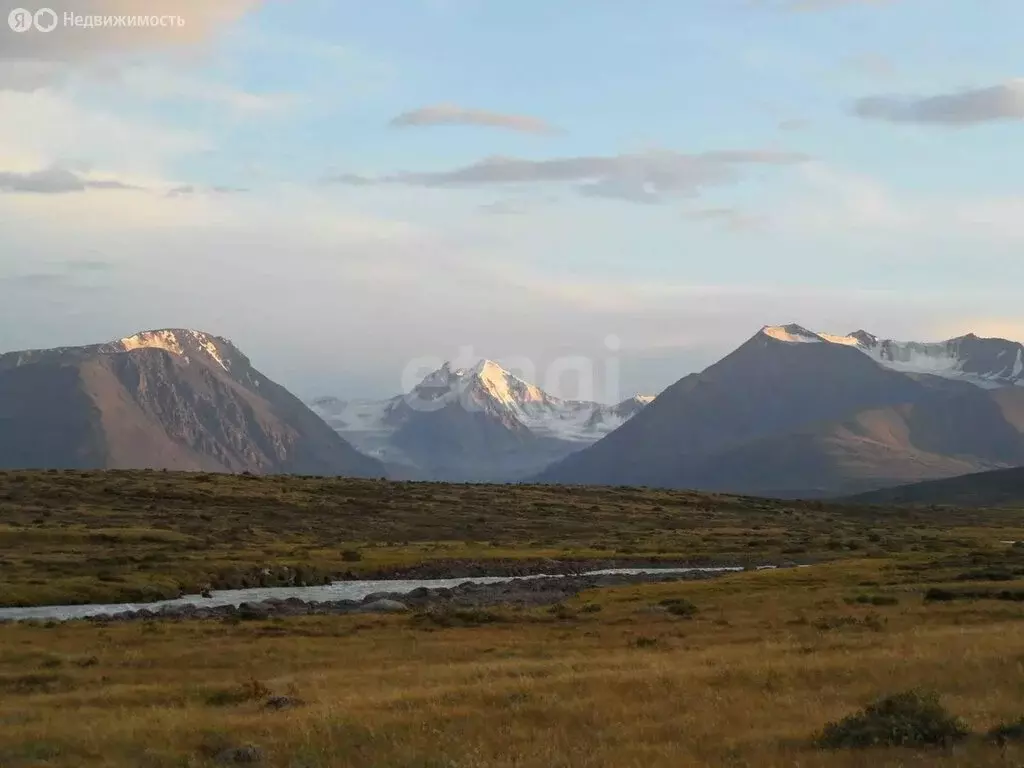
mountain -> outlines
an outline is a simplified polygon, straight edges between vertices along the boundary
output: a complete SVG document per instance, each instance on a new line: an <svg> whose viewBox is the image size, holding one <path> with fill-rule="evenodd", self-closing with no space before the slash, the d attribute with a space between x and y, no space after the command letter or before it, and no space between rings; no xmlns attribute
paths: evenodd
<svg viewBox="0 0 1024 768"><path fill-rule="evenodd" d="M881 341L863 330L844 336L814 333L796 324L765 327L727 357L702 372L683 378L629 422L597 443L558 462L539 475L540 482L580 484L648 485L783 496L826 496L1024 463L1024 386L1021 344L971 335L936 344Z"/></svg>
<svg viewBox="0 0 1024 768"><path fill-rule="evenodd" d="M954 505L960 507L991 507L1024 506L1024 468L1011 468L889 488L849 497L849 502L867 504L929 504Z"/></svg>
<svg viewBox="0 0 1024 768"><path fill-rule="evenodd" d="M320 474L379 477L385 474L383 465L353 449L297 398L253 368L249 360L228 340L194 330L170 329L139 333L114 342L89 346L15 352L0 355L0 468L158 468L228 472Z"/></svg>
<svg viewBox="0 0 1024 768"><path fill-rule="evenodd" d="M559 399L509 373L494 361L482 360L471 368L457 368L449 362L427 376L408 393L382 401L343 401L329 397L316 400L310 406L341 435L363 451L384 461L394 477L457 481L510 481L524 478L607 435L641 411L654 398L637 396L615 405Z"/></svg>

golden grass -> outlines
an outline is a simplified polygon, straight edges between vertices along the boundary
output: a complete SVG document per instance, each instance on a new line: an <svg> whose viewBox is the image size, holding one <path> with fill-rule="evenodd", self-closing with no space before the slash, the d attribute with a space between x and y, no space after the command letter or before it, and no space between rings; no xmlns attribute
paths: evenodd
<svg viewBox="0 0 1024 768"><path fill-rule="evenodd" d="M978 738L953 750L829 752L814 748L810 739L826 722L849 714L879 695L917 686L936 689L949 709L981 731L1024 714L1024 605L994 601L924 604L924 583L905 579L890 560L856 560L804 569L736 574L714 581L628 587L586 593L560 611L505 612L501 622L449 629L415 617L313 617L253 623L173 622L0 627L0 766L110 766L120 768L204 766L215 747L256 743L274 768L493 768L741 766L1001 766L1021 764L1024 752L1011 746L1006 753ZM258 700L217 707L210 700L253 679L307 702L298 709L267 713ZM686 597L700 608L696 618L682 620L655 609L660 600ZM892 606L849 605L847 599L865 591L898 598Z"/></svg>

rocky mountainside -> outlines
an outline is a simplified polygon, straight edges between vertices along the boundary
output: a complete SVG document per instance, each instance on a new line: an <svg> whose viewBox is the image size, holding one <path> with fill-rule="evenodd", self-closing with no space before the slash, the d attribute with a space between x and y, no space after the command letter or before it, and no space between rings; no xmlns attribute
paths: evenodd
<svg viewBox="0 0 1024 768"><path fill-rule="evenodd" d="M786 496L826 496L1024 463L1024 387L1020 387L1022 348L1017 342L968 336L936 344L885 342L863 331L843 336L813 333L797 325L765 327L730 355L702 372L680 380L628 423L592 446L553 465L538 477L542 482L665 486Z"/></svg>
<svg viewBox="0 0 1024 768"><path fill-rule="evenodd" d="M231 472L321 474L379 477L386 473L382 464L357 452L297 398L256 370L242 352L225 339L193 330L171 329L139 333L108 344L16 352L0 355L0 468L158 468Z"/></svg>
<svg viewBox="0 0 1024 768"><path fill-rule="evenodd" d="M459 481L508 481L522 479L609 434L643 409L654 398L637 396L615 405L560 399L516 377L491 360L483 360L470 368L457 368L448 362L407 393L382 401L342 401L335 398L320 398L310 406L344 437L361 450L386 462L393 475L408 478Z"/></svg>

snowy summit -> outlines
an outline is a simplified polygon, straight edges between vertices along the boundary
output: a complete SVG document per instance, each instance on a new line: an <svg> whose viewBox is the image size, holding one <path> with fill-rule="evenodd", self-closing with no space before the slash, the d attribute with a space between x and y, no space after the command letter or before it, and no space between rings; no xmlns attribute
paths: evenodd
<svg viewBox="0 0 1024 768"><path fill-rule="evenodd" d="M883 340L863 330L843 335L814 332L796 324L766 326L758 333L762 338L787 344L836 344L858 349L884 367L904 373L930 375L962 380L986 388L1013 385L1024 386L1024 347L1020 343L999 339L984 339L972 334L943 341L929 343Z"/></svg>

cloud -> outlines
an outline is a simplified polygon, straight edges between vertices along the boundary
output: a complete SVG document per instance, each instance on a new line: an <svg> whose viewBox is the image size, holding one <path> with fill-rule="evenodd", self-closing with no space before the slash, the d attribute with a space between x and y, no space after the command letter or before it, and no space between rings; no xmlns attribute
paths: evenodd
<svg viewBox="0 0 1024 768"><path fill-rule="evenodd" d="M31 93L51 85L66 72L64 65L57 62L26 60L6 61L0 60L0 91L10 91L26 93Z"/></svg>
<svg viewBox="0 0 1024 768"><path fill-rule="evenodd" d="M880 120L897 123L920 123L954 127L973 125L991 121L1024 119L1024 79L1017 79L996 86L923 97L901 96L873 96L858 100L854 106L854 113L862 118Z"/></svg>
<svg viewBox="0 0 1024 768"><path fill-rule="evenodd" d="M886 79L890 80L896 76L898 72L896 65L889 57L876 53L865 53L848 57L842 61L842 65L845 69L865 77L879 80Z"/></svg>
<svg viewBox="0 0 1024 768"><path fill-rule="evenodd" d="M260 5L263 0L65 0L57 10L61 19L67 13L77 16L166 16L184 19L184 26L115 27L111 26L82 28L60 24L51 32L44 34L33 31L15 35L4 28L0 59L28 60L73 61L92 56L102 56L125 51L197 44ZM9 13L17 7L27 7L23 0L0 0L0 19L7 19Z"/></svg>
<svg viewBox="0 0 1024 768"><path fill-rule="evenodd" d="M560 133L559 129L544 120L528 116L494 112L468 108L450 104L444 104L424 107L403 113L394 118L390 124L394 127L453 125L488 127L541 135L550 135Z"/></svg>
<svg viewBox="0 0 1024 768"><path fill-rule="evenodd" d="M207 194L236 194L248 192L248 189L225 186L199 187L192 185L180 185L168 190L166 194L167 197L177 197Z"/></svg>
<svg viewBox="0 0 1024 768"><path fill-rule="evenodd" d="M810 120L798 118L781 120L778 124L779 130L790 132L794 132L806 130L812 126L812 122Z"/></svg>
<svg viewBox="0 0 1024 768"><path fill-rule="evenodd" d="M0 90L0 115L16 115L16 119L0 120L0 169L9 172L25 173L56 167L85 172L79 163L87 163L89 169L102 169L106 178L117 178L137 186L160 187L161 178L170 163L191 154L210 150L214 147L207 137L152 120L132 117L82 105L66 94L49 90L42 90L31 94Z"/></svg>
<svg viewBox="0 0 1024 768"><path fill-rule="evenodd" d="M141 66L130 66L113 73L107 79L107 84L114 84L126 89L134 100L181 100L220 105L239 112L250 113L267 113L280 111L295 105L297 100L293 95L282 93L263 94L240 89L219 82L186 76L166 69Z"/></svg>
<svg viewBox="0 0 1024 768"><path fill-rule="evenodd" d="M323 179L323 183L334 184L338 184L350 186L369 186L377 183L373 178L359 174L345 173L340 173L327 176Z"/></svg>
<svg viewBox="0 0 1024 768"><path fill-rule="evenodd" d="M82 259L63 260L59 265L70 272L83 272L87 273L106 272L114 269L114 263L108 260L97 258L82 258Z"/></svg>
<svg viewBox="0 0 1024 768"><path fill-rule="evenodd" d="M515 200L501 200L479 206L480 213L491 215L523 215L529 212L529 207L521 201Z"/></svg>
<svg viewBox="0 0 1024 768"><path fill-rule="evenodd" d="M822 164L810 163L801 167L797 175L796 195L774 201L764 209L760 225L774 235L806 238L867 236L879 238L888 247L898 243L904 261L925 264L935 259L936 244L957 243L959 248L974 246L973 257L976 261L999 262L1005 249L1015 248L1024 242L1024 196L984 197L950 197L938 195L910 195L876 178ZM952 251L959 260L963 252Z"/></svg>
<svg viewBox="0 0 1024 768"><path fill-rule="evenodd" d="M24 173L0 171L0 192L13 193L58 194L85 191L89 189L110 190L136 190L140 188L116 180L104 179L89 179L69 170L60 168L51 168Z"/></svg>
<svg viewBox="0 0 1024 768"><path fill-rule="evenodd" d="M585 156L535 161L503 157L488 158L466 166L447 171L419 173L406 172L377 178L348 174L329 177L326 181L351 185L390 184L430 187L466 187L511 184L574 184L577 191L585 196L610 198L638 203L657 203L673 197L686 197L696 195L706 186L730 183L738 179L738 167L751 164L783 166L800 163L810 158L798 153L763 150L744 150L687 154L663 150L643 153L608 156Z"/></svg>
<svg viewBox="0 0 1024 768"><path fill-rule="evenodd" d="M709 208L684 212L684 217L694 221L701 221L720 224L726 230L732 232L745 232L758 229L763 221L759 218L735 208Z"/></svg>
<svg viewBox="0 0 1024 768"><path fill-rule="evenodd" d="M66 277L62 275L46 273L26 273L28 274L0 275L0 286L6 285L18 289L30 289L35 288L46 289L58 284L65 282Z"/></svg>

